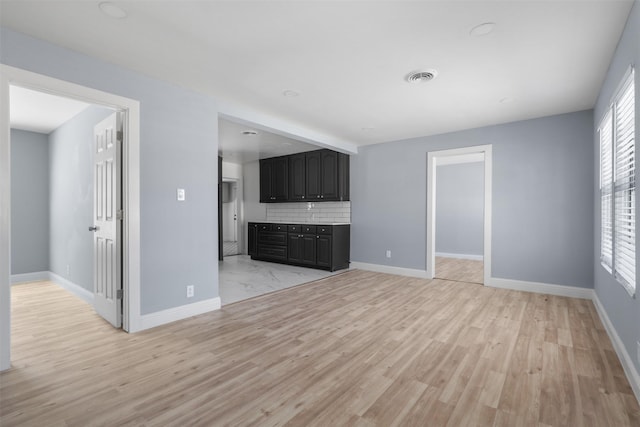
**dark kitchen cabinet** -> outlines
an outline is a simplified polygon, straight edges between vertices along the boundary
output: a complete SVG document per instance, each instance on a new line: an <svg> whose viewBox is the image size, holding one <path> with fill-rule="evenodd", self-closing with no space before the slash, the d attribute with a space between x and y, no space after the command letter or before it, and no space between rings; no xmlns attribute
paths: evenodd
<svg viewBox="0 0 640 427"><path fill-rule="evenodd" d="M306 195L310 201L321 199L322 191L321 185L322 179L322 164L321 166L322 158L320 151L306 153Z"/></svg>
<svg viewBox="0 0 640 427"><path fill-rule="evenodd" d="M288 233L288 261L294 263L312 265L316 264L316 234L300 234Z"/></svg>
<svg viewBox="0 0 640 427"><path fill-rule="evenodd" d="M325 149L303 153L260 160L260 203L314 201L348 201L350 197L349 190L349 155Z"/></svg>
<svg viewBox="0 0 640 427"><path fill-rule="evenodd" d="M289 156L289 201L306 201L306 154L302 153Z"/></svg>
<svg viewBox="0 0 640 427"><path fill-rule="evenodd" d="M253 256L257 254L257 239L258 223L248 223L248 246L247 251L248 255Z"/></svg>
<svg viewBox="0 0 640 427"><path fill-rule="evenodd" d="M338 201L349 200L349 156L344 154L329 150L319 150L306 153L306 194L307 200L324 201Z"/></svg>
<svg viewBox="0 0 640 427"><path fill-rule="evenodd" d="M259 223L255 228L257 235L257 250L251 255L252 259L277 262L323 269L333 271L349 267L350 247L350 228L349 224L339 225L329 225L293 224L287 225L279 224Z"/></svg>
<svg viewBox="0 0 640 427"><path fill-rule="evenodd" d="M315 225L289 225L288 228L288 257L290 262L309 265L316 265L316 242L317 238Z"/></svg>
<svg viewBox="0 0 640 427"><path fill-rule="evenodd" d="M252 256L252 258L256 257L260 259L279 261L287 261L287 237L286 226L271 224L264 224L260 223L257 228L257 255Z"/></svg>
<svg viewBox="0 0 640 427"><path fill-rule="evenodd" d="M288 188L289 182L288 176L289 168L288 156L283 156L260 160L260 203L285 202L289 199L289 192Z"/></svg>
<svg viewBox="0 0 640 427"><path fill-rule="evenodd" d="M318 235L316 241L316 263L319 267L323 267L327 268L331 267L332 253L332 235Z"/></svg>
<svg viewBox="0 0 640 427"><path fill-rule="evenodd" d="M303 248L302 235L289 233L287 242L288 246L288 261L294 263L301 263L303 255Z"/></svg>

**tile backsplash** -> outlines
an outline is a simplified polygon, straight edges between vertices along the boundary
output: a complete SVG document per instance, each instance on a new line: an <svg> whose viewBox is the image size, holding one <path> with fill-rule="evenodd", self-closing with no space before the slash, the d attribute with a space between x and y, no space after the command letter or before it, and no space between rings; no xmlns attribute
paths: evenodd
<svg viewBox="0 0 640 427"><path fill-rule="evenodd" d="M266 219L269 221L279 222L308 223L320 222L333 223L350 223L351 215L351 206L349 201L344 202L333 202L279 203L266 204Z"/></svg>

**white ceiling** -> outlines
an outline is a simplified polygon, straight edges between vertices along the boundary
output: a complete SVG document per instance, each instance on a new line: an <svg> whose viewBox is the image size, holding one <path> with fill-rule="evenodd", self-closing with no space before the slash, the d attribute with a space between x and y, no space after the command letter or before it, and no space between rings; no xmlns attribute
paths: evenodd
<svg viewBox="0 0 640 427"><path fill-rule="evenodd" d="M242 164L264 158L285 155L314 150L320 147L273 133L257 127L234 122L220 117L219 122L219 152L226 162ZM16 86L10 86L10 120L11 128L41 133L48 134L87 108L89 104L80 101ZM244 135L244 131L254 131L256 135Z"/></svg>
<svg viewBox="0 0 640 427"><path fill-rule="evenodd" d="M16 86L10 86L10 124L12 128L47 134L48 134L69 120L88 107L90 105L83 102L40 92Z"/></svg>
<svg viewBox="0 0 640 427"><path fill-rule="evenodd" d="M113 1L129 14L125 19L108 18L98 9L98 1L1 1L1 25L134 70L214 96L224 102L280 118L293 125L316 131L334 139L361 145L434 134L592 108L632 4L633 0L454 1ZM438 70L438 78L428 83L411 84L403 80L409 72L428 68ZM485 22L497 23L493 33L479 37L470 36L471 28ZM299 96L289 97L282 95L286 90L298 92Z"/></svg>
<svg viewBox="0 0 640 427"><path fill-rule="evenodd" d="M260 129L254 126L249 126L224 119L219 119L219 153L223 157L224 161L237 164L242 164L260 159L291 154L319 149L320 147ZM244 135L243 131L255 131L256 135Z"/></svg>

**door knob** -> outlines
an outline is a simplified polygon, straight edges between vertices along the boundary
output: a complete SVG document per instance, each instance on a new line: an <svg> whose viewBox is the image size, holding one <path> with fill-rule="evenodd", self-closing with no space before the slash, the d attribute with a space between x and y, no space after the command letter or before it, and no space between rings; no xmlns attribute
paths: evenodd
<svg viewBox="0 0 640 427"><path fill-rule="evenodd" d="M97 226L92 226L88 227L88 230L91 231L95 232L99 230L99 227Z"/></svg>

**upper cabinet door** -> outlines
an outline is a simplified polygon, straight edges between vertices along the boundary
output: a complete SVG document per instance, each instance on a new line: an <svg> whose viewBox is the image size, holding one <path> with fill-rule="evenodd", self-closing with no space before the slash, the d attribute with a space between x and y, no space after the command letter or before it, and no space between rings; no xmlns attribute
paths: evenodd
<svg viewBox="0 0 640 427"><path fill-rule="evenodd" d="M349 155L325 149L308 152L260 160L260 203L310 201L349 201Z"/></svg>
<svg viewBox="0 0 640 427"><path fill-rule="evenodd" d="M321 185L322 191L321 196L321 200L333 200L331 201L339 200L338 185L338 152L327 150L321 150Z"/></svg>
<svg viewBox="0 0 640 427"><path fill-rule="evenodd" d="M289 201L306 201L306 153L302 153L289 156Z"/></svg>
<svg viewBox="0 0 640 427"><path fill-rule="evenodd" d="M264 159L260 161L260 202L263 203L272 202L272 178L273 163L271 159Z"/></svg>
<svg viewBox="0 0 640 427"><path fill-rule="evenodd" d="M288 186L289 182L288 177L288 157L279 157L273 158L272 181L272 196L274 201L287 201L289 196Z"/></svg>
<svg viewBox="0 0 640 427"><path fill-rule="evenodd" d="M322 150L316 151L306 153L306 196L308 201L317 201L321 200L322 192Z"/></svg>
<svg viewBox="0 0 640 427"><path fill-rule="evenodd" d="M279 202L287 201L289 196L288 191L288 156L279 157L260 160L260 203Z"/></svg>

